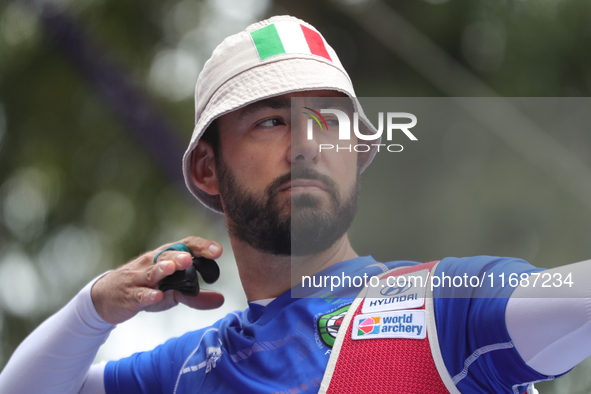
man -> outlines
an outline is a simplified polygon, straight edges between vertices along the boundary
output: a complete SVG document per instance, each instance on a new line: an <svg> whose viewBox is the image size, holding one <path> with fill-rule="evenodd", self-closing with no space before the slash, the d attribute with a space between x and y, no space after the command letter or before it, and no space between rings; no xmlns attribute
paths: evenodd
<svg viewBox="0 0 591 394"><path fill-rule="evenodd" d="M232 313L212 326L188 333L152 350L118 361L90 367L97 350L114 327L142 310L161 311L181 302L199 309L215 308L224 301L219 293L202 291L195 298L176 291L159 291L158 284L173 273L191 267L192 256L216 259L223 253L220 244L193 236L161 247L91 282L65 307L36 330L19 347L0 377L0 392L15 393L135 393L237 392L242 393L350 392L371 391L418 393L515 393L532 392L531 383L560 376L591 353L591 316L588 289L559 287L556 294L572 298L540 299L544 292L521 281L519 288L492 286L445 294L436 289L432 296L412 297L403 309L375 309L370 296L352 301L361 288L324 289L325 297L293 298L289 289L310 290L301 279L308 276L335 277L342 275L370 278L399 267L390 278L399 278L402 272L424 273L440 279L444 277L515 275L523 279L542 271L519 259L493 257L447 258L435 265L404 261L379 263L370 257L358 257L348 240L347 230L354 216L359 185L358 176L368 166L376 152L320 152L320 140L333 136L316 133L314 139L307 139L305 116L291 112L291 99L301 100L307 109L333 100L360 112L351 83L335 52L313 27L295 18L283 16L260 22L221 43L203 69L196 90L196 126L182 166L188 187L205 206L225 214L231 242L249 307L246 311ZM587 281L588 264L579 263L545 272ZM365 135L376 130L360 115ZM386 294L384 304L402 301ZM402 291L391 285L388 291Z"/></svg>

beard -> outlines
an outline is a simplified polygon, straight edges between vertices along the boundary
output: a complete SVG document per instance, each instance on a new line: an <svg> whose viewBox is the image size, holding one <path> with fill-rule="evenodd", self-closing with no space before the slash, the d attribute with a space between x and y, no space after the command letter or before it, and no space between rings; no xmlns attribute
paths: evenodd
<svg viewBox="0 0 591 394"><path fill-rule="evenodd" d="M321 252L329 248L346 233L356 215L359 196L359 174L358 172L353 186L344 198L340 195L338 187L331 178L311 168L292 167L292 171L276 178L266 189L262 196L252 193L238 183L234 175L222 159L216 160L220 191L224 204L224 212L229 219L229 233L258 250L280 256L307 256ZM309 179L323 182L330 199L329 209L321 209L322 199L312 194L302 194L291 197L290 201L281 204L279 197L279 187L285 183L297 179Z"/></svg>

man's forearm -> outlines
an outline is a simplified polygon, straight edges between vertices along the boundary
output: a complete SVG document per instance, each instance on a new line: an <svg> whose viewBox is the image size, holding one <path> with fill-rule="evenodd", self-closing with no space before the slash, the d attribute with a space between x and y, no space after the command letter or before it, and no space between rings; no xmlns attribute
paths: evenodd
<svg viewBox="0 0 591 394"><path fill-rule="evenodd" d="M78 393L83 385L87 374L99 348L106 340L110 332L115 326L106 322L99 316L94 307L91 299L90 290L95 279L83 289L65 307L49 318L24 340L14 353L0 376L0 393L61 393Z"/></svg>

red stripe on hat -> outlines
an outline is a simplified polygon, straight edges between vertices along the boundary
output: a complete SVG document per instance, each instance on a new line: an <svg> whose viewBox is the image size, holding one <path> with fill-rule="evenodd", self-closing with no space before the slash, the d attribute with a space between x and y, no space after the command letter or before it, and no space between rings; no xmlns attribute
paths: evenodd
<svg viewBox="0 0 591 394"><path fill-rule="evenodd" d="M300 25L311 52L312 54L323 57L331 61L332 61L328 53L321 35L317 32L303 25Z"/></svg>

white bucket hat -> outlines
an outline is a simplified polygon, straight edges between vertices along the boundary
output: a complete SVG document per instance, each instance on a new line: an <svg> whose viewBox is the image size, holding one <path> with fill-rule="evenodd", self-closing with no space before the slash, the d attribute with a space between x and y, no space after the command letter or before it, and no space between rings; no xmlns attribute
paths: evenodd
<svg viewBox="0 0 591 394"><path fill-rule="evenodd" d="M218 195L211 195L198 188L193 181L191 167L191 155L203 133L216 118L262 99L298 91L315 90L334 90L344 93L353 99L361 121L360 127L368 134L378 133L366 118L357 102L351 80L339 60L336 53L313 26L292 16L277 16L251 25L241 32L225 39L214 51L211 57L205 64L199 76L195 92L195 126L189 146L183 158L183 169L186 185L196 198L207 207L219 213L224 212ZM373 146L370 151L359 154L361 172L370 164L377 150Z"/></svg>

